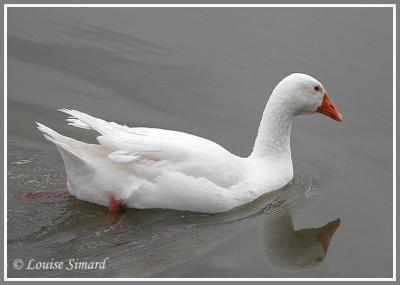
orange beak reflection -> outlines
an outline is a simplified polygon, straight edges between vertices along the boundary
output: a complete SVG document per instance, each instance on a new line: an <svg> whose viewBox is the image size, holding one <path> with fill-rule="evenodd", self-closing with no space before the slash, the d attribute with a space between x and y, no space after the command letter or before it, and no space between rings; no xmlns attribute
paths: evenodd
<svg viewBox="0 0 400 285"><path fill-rule="evenodd" d="M338 228L340 224L340 219L337 219L333 221L324 226L321 234L320 234L318 238L322 245L325 252L326 253L329 247L330 242L333 235L336 231Z"/></svg>
<svg viewBox="0 0 400 285"><path fill-rule="evenodd" d="M327 116L328 116L337 121L342 121L343 116L342 115L338 109L332 101L326 92L325 92L321 106L317 108L317 112L318 112Z"/></svg>

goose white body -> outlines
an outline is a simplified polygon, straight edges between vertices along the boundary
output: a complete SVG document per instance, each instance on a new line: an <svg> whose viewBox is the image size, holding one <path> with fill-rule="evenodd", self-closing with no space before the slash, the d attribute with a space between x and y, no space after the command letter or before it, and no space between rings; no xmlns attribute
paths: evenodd
<svg viewBox="0 0 400 285"><path fill-rule="evenodd" d="M293 169L290 150L290 132L292 119L298 112L298 107L287 103L287 98L281 95L284 79L274 90L264 112L252 154L245 158L237 156L214 142L197 136L177 131L152 128L131 128L110 122L73 110L63 109L59 110L72 116L67 120L70 126L95 130L99 133L98 144L88 144L62 135L38 122L38 127L48 140L56 145L62 156L66 168L68 188L71 194L79 199L105 206L109 205L110 197L116 197L126 206L132 208L163 208L213 213L226 211L255 199L263 194L281 188L293 179ZM316 84L316 80L306 75L294 73L295 81L306 78ZM315 103L316 108L321 103L322 97Z"/></svg>

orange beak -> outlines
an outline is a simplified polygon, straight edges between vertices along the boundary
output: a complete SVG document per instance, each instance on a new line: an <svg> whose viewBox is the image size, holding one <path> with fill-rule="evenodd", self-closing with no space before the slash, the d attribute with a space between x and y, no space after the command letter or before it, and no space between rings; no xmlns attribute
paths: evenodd
<svg viewBox="0 0 400 285"><path fill-rule="evenodd" d="M318 112L327 116L328 116L337 121L342 121L343 116L342 115L330 98L327 93L328 92L325 92L321 106L317 108L317 112Z"/></svg>

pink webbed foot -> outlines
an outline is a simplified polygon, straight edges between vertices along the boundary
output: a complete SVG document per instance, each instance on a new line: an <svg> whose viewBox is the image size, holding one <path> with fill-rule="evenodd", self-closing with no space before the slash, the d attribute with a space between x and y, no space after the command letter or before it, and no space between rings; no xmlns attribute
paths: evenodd
<svg viewBox="0 0 400 285"><path fill-rule="evenodd" d="M110 199L108 208L110 212L116 212L122 209L123 205L123 203L121 199L119 199L112 195Z"/></svg>
<svg viewBox="0 0 400 285"><path fill-rule="evenodd" d="M68 195L69 193L67 188L62 188L52 191L47 191L49 192L41 191L25 193L19 197L21 200L29 201L30 200L42 199L64 196Z"/></svg>
<svg viewBox="0 0 400 285"><path fill-rule="evenodd" d="M118 220L119 216L119 214L123 208L124 205L122 200L117 198L116 197L112 195L109 202L108 209L109 211L107 216L110 220L112 224L116 224Z"/></svg>

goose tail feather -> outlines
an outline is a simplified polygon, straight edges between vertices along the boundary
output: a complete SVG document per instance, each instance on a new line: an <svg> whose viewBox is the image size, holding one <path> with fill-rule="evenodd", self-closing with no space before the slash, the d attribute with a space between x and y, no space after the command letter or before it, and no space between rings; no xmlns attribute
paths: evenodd
<svg viewBox="0 0 400 285"><path fill-rule="evenodd" d="M78 153L77 150L79 150L78 145L88 145L85 143L62 135L50 128L38 122L36 122L37 127L39 131L43 134L46 139L56 145L61 154L67 167L67 162L72 162L76 163L79 161L80 163L84 161L81 153Z"/></svg>

